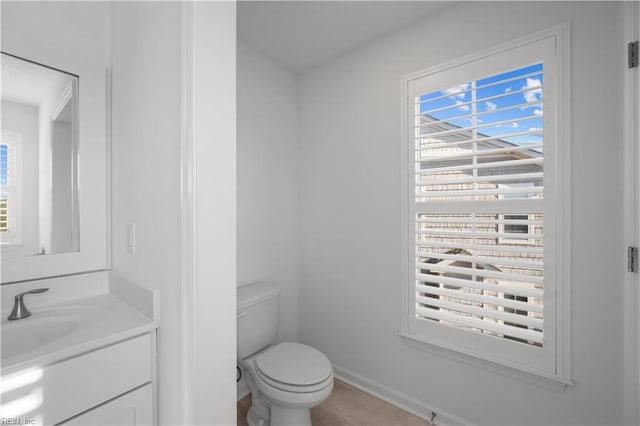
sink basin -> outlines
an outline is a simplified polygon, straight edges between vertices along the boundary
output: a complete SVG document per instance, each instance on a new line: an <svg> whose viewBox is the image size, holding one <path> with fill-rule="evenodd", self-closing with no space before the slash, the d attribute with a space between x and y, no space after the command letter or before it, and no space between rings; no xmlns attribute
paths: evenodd
<svg viewBox="0 0 640 426"><path fill-rule="evenodd" d="M31 309L32 316L20 320L8 321L9 312L3 312L0 321L0 378L20 373L26 369L38 368L107 346L111 343L139 335L157 327L156 323L110 294L100 294L84 298L74 299Z"/></svg>
<svg viewBox="0 0 640 426"><path fill-rule="evenodd" d="M17 355L25 353L65 336L71 333L78 328L79 322L74 319L54 317L42 318L32 318L34 317L10 322L2 322L1 345L1 358L3 362Z"/></svg>

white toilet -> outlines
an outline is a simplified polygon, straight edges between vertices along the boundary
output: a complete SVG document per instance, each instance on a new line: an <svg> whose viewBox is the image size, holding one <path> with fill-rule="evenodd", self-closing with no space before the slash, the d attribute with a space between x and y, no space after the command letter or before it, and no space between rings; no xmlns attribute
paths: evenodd
<svg viewBox="0 0 640 426"><path fill-rule="evenodd" d="M264 281L239 287L237 291L237 357L245 373L252 396L252 405L246 417L250 426L311 425L310 408L318 405L325 401L333 389L333 370L328 358L315 348L298 343L284 342L271 347L276 331L278 316L280 288Z"/></svg>

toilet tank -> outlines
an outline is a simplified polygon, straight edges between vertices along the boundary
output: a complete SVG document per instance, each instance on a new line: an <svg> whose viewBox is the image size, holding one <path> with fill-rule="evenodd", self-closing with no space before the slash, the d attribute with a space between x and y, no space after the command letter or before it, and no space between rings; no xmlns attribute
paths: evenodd
<svg viewBox="0 0 640 426"><path fill-rule="evenodd" d="M257 282L237 288L237 359L243 359L259 351L272 343L276 334L278 318L280 287L266 282Z"/></svg>

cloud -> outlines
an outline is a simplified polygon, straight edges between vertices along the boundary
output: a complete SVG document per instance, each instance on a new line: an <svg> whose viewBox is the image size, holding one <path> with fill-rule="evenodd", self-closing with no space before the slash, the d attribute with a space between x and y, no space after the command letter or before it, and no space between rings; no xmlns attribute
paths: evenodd
<svg viewBox="0 0 640 426"><path fill-rule="evenodd" d="M453 98L464 98L467 94L462 92L464 92L470 88L470 83L466 83L461 85L456 86L446 89L443 90L444 93L452 97Z"/></svg>
<svg viewBox="0 0 640 426"><path fill-rule="evenodd" d="M513 90L512 87L511 88L510 86L506 88L504 93L506 94L511 92Z"/></svg>
<svg viewBox="0 0 640 426"><path fill-rule="evenodd" d="M456 105L457 105L459 110L464 111L469 111L470 109L469 105L464 105L464 102L460 101L461 100L456 100Z"/></svg>
<svg viewBox="0 0 640 426"><path fill-rule="evenodd" d="M486 108L491 111L496 109L496 104L489 101L487 101L486 104Z"/></svg>
<svg viewBox="0 0 640 426"><path fill-rule="evenodd" d="M515 122L507 124L500 124L493 126L497 128L502 127L514 128L514 129L519 127L519 124Z"/></svg>
<svg viewBox="0 0 640 426"><path fill-rule="evenodd" d="M528 102L533 102L541 100L542 94L542 88L538 87L538 88L527 91L523 93L524 99ZM527 89L535 87L542 85L540 79L530 78L526 78L526 84L521 89Z"/></svg>
<svg viewBox="0 0 640 426"><path fill-rule="evenodd" d="M542 109L538 108L537 108L533 111L534 115L535 115L539 116L543 114L543 113Z"/></svg>
<svg viewBox="0 0 640 426"><path fill-rule="evenodd" d="M530 126L529 131L534 132L538 132L543 130L542 128L536 127L531 127Z"/></svg>

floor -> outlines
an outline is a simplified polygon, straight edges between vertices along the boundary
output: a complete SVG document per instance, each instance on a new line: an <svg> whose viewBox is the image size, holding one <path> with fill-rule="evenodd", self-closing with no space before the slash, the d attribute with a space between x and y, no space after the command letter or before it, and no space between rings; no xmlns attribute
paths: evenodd
<svg viewBox="0 0 640 426"><path fill-rule="evenodd" d="M311 410L312 424L316 426L431 426L429 422L402 410L388 403L361 391L339 380L335 380L333 392L324 403ZM247 426L246 414L251 404L251 396L247 395L237 403L237 426Z"/></svg>

